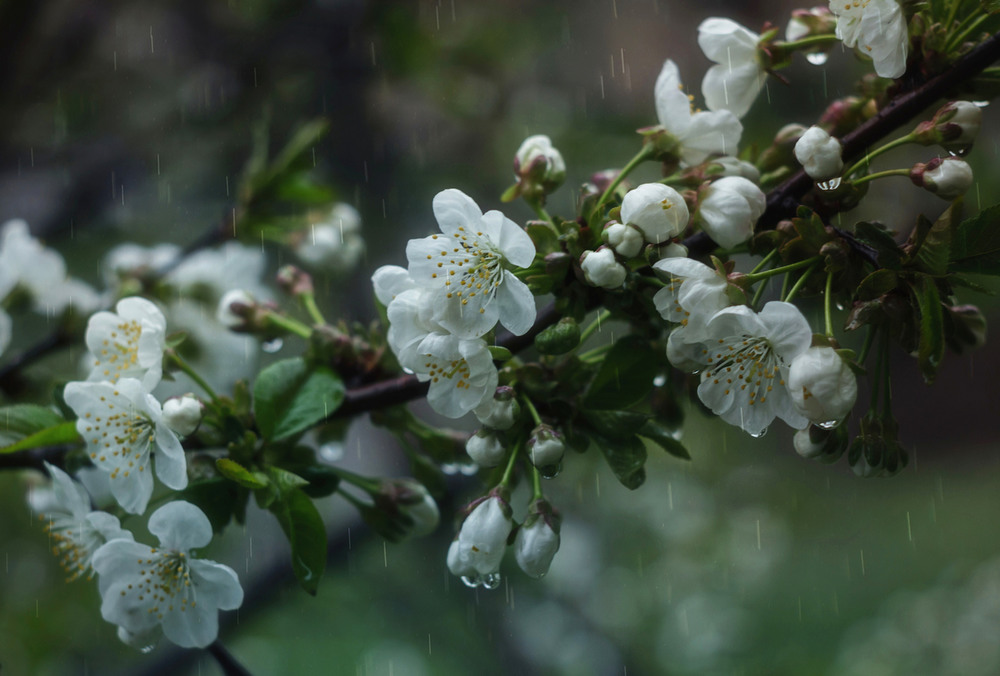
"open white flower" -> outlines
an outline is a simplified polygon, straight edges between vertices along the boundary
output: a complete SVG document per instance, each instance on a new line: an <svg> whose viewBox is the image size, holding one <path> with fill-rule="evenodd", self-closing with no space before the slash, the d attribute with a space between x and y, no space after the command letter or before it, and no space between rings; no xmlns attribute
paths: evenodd
<svg viewBox="0 0 1000 676"><path fill-rule="evenodd" d="M749 180L738 176L727 176L714 181L703 188L700 195L698 208L695 217L705 231L715 242L724 247L733 247L747 240L753 233L754 225L766 209L766 197L759 187Z"/></svg>
<svg viewBox="0 0 1000 676"><path fill-rule="evenodd" d="M730 19L722 18L709 18L699 25L698 43L705 55L717 64L707 71L702 82L702 93L709 109L713 111L730 110L738 119L745 115L758 95L764 84L766 73L758 57L757 48L760 36Z"/></svg>
<svg viewBox="0 0 1000 676"><path fill-rule="evenodd" d="M230 241L215 249L204 249L196 252L187 257L168 273L166 280L183 292L210 303L215 303L225 293L234 288L243 288L257 299L266 300L273 296L270 287L262 282L267 259L260 247L247 246L235 241Z"/></svg>
<svg viewBox="0 0 1000 676"><path fill-rule="evenodd" d="M92 559L97 549L107 542L116 539L133 540L131 532L122 529L118 518L106 512L92 510L90 497L84 486L73 481L68 474L46 462L45 465L52 479L52 487L33 490L29 495L29 504L45 523L45 528L50 538L51 548L71 581L81 576L93 577Z"/></svg>
<svg viewBox="0 0 1000 676"><path fill-rule="evenodd" d="M138 297L128 297L118 302L115 313L107 311L98 312L90 317L85 337L85 342L94 359L88 380L116 382L121 378L139 378L147 392L151 390L160 382L162 374L162 362L165 345L166 321L163 314L151 301Z"/></svg>
<svg viewBox="0 0 1000 676"><path fill-rule="evenodd" d="M467 585L474 586L484 585L488 588L495 588L499 583L499 568L506 549L507 539L513 527L510 507L506 500L494 493L481 501L472 511L462 524L458 537L452 542L447 555L447 566L453 574L460 576Z"/></svg>
<svg viewBox="0 0 1000 676"><path fill-rule="evenodd" d="M905 73L908 45L908 33L906 21L902 8L896 0L830 0L830 9L838 18L835 35L849 48L859 47L863 53L873 59L876 72L879 76L893 79L901 77Z"/></svg>
<svg viewBox="0 0 1000 676"><path fill-rule="evenodd" d="M794 406L786 383L790 362L809 348L813 332L801 313L793 304L772 300L757 314L746 306L728 307L718 312L708 323L701 359L704 368L697 394L704 404L724 420L755 436L761 435L776 416L797 429L807 426L808 421Z"/></svg>
<svg viewBox="0 0 1000 676"><path fill-rule="evenodd" d="M730 155L736 152L742 132L742 125L737 117L730 110L706 111L695 111L688 96L684 93L677 66L673 61L667 59L656 81L654 94L659 125L679 141L678 154L684 164L691 165L699 164L713 154Z"/></svg>
<svg viewBox="0 0 1000 676"><path fill-rule="evenodd" d="M78 416L76 428L87 444L87 450L93 464L110 474L110 488L114 497L128 513L143 513L153 491L152 456L156 457L156 475L169 487L179 491L187 486L186 462L183 449L176 435L164 422L159 402L149 393L141 382L132 378L124 378L114 384L107 382L71 382L65 388L64 397L67 404Z"/></svg>
<svg viewBox="0 0 1000 676"><path fill-rule="evenodd" d="M727 293L728 280L712 267L688 258L667 258L653 264L654 270L670 275L665 286L652 297L657 310L666 321L682 324L687 342L696 342L702 340L708 322L717 312L730 305Z"/></svg>
<svg viewBox="0 0 1000 676"><path fill-rule="evenodd" d="M100 576L99 586L102 597L101 613L104 618L124 631L123 640L133 643L140 638L150 642L161 632L169 640L182 647L206 647L216 639L218 632L218 610L233 610L242 604L243 592L236 574L229 566L192 557L189 550L206 546L212 539L210 521L198 507L183 501L175 501L154 511L148 522L148 530L160 540L157 548L122 539L111 541L99 549L93 559L93 566Z"/></svg>
<svg viewBox="0 0 1000 676"><path fill-rule="evenodd" d="M634 226L642 232L648 242L656 244L669 240L681 234L688 225L689 211L683 196L672 187L659 183L648 183L640 185L626 194L621 204L621 219L624 224Z"/></svg>
<svg viewBox="0 0 1000 676"><path fill-rule="evenodd" d="M535 256L535 247L527 233L496 209L484 214L470 197L455 188L437 193L433 201L433 209L442 234L409 241L406 250L410 275L417 284L436 290L435 319L452 333L463 338L476 338L490 331L498 321L512 333L520 336L532 326L536 315L533 294L507 267L529 267Z"/></svg>
<svg viewBox="0 0 1000 676"><path fill-rule="evenodd" d="M825 346L811 347L791 361L788 379L788 387L796 408L812 422L825 426L836 424L843 420L854 406L857 396L857 385L855 375L847 364L833 348Z"/></svg>
<svg viewBox="0 0 1000 676"><path fill-rule="evenodd" d="M485 341L481 339L462 339L450 334L428 333L413 349L411 362L401 360L401 364L415 372L419 380L430 382L427 401L435 411L446 417L457 418L475 409L492 397L498 382L498 373Z"/></svg>

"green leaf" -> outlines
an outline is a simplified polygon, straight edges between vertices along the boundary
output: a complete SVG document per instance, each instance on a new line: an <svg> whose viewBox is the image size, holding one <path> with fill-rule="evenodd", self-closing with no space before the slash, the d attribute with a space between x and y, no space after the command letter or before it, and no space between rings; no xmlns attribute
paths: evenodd
<svg viewBox="0 0 1000 676"><path fill-rule="evenodd" d="M652 389L653 381L657 371L653 366L661 360L660 351L654 350L649 342L637 336L627 336L617 340L601 364L582 401L584 407L592 409L622 409L646 398Z"/></svg>
<svg viewBox="0 0 1000 676"><path fill-rule="evenodd" d="M327 541L325 527L318 511L310 498L300 489L294 489L284 494L281 500L272 503L269 509L276 517L290 544L293 571L302 588L315 597L320 579L326 567L327 549Z"/></svg>
<svg viewBox="0 0 1000 676"><path fill-rule="evenodd" d="M526 226L526 230L536 248L536 252L541 256L561 250L558 237L557 235L547 223L539 221L531 221Z"/></svg>
<svg viewBox="0 0 1000 676"><path fill-rule="evenodd" d="M654 419L650 419L637 431L641 437L648 438L659 446L665 451L675 457L686 460L690 460L691 458L688 452L681 442L674 438L669 429Z"/></svg>
<svg viewBox="0 0 1000 676"><path fill-rule="evenodd" d="M269 483L266 475L259 472L251 472L238 463L228 458L219 458L216 462L216 466L219 472L227 478L246 488L254 490L265 488Z"/></svg>
<svg viewBox="0 0 1000 676"><path fill-rule="evenodd" d="M646 476L644 466L647 456L645 445L635 434L626 439L602 439L595 436L594 441L599 447L609 466L621 484L630 490L634 490L644 483Z"/></svg>
<svg viewBox="0 0 1000 676"><path fill-rule="evenodd" d="M64 422L27 436L9 445L0 448L0 454L10 453L48 446L78 442L83 441L77 431L75 422Z"/></svg>
<svg viewBox="0 0 1000 676"><path fill-rule="evenodd" d="M276 362L260 373L254 386L254 406L257 423L265 439L272 440L284 439L303 432L335 411L343 401L345 388L341 378L325 367L307 364L301 357Z"/></svg>
<svg viewBox="0 0 1000 676"><path fill-rule="evenodd" d="M934 280L926 276L920 275L912 287L918 304L920 333L918 351L918 363L926 383L932 384L944 353L945 343L945 337L943 313L940 296Z"/></svg>
<svg viewBox="0 0 1000 676"><path fill-rule="evenodd" d="M915 248L910 254L911 260L915 260L919 269L928 274L939 276L946 274L950 259L952 234L956 228L956 222L960 217L962 209L962 202L959 198L932 224L921 215L918 219L918 224L911 236L911 240Z"/></svg>
<svg viewBox="0 0 1000 676"><path fill-rule="evenodd" d="M578 420L581 424L586 426L603 436L611 439L620 440L630 439L645 423L650 416L644 413L629 411L617 411L592 410L583 412Z"/></svg>
<svg viewBox="0 0 1000 676"><path fill-rule="evenodd" d="M898 276L894 271L885 269L880 269L866 276L860 283L855 291L855 299L858 301L869 301L880 297L896 288L898 284Z"/></svg>
<svg viewBox="0 0 1000 676"><path fill-rule="evenodd" d="M948 267L948 272L962 272L992 275L1000 275L1000 205L995 205L981 211L978 215L964 221L955 228L951 243L951 261Z"/></svg>
<svg viewBox="0 0 1000 676"><path fill-rule="evenodd" d="M8 442L19 439L66 421L62 416L46 407L32 404L19 404L0 408L0 438Z"/></svg>
<svg viewBox="0 0 1000 676"><path fill-rule="evenodd" d="M881 267L896 270L900 269L902 265L902 254L892 234L880 223L860 222L856 224L856 238L876 250L877 260Z"/></svg>

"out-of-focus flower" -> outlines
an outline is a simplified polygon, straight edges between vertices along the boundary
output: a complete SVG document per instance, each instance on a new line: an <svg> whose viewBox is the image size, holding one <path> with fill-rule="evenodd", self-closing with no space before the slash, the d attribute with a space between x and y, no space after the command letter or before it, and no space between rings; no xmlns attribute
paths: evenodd
<svg viewBox="0 0 1000 676"><path fill-rule="evenodd" d="M365 246L361 233L361 216L355 208L345 203L337 203L326 213L321 215L303 231L297 233L292 242L292 248L296 256L307 266L314 270L322 270L337 273L347 272L357 264L363 254Z"/></svg>
<svg viewBox="0 0 1000 676"><path fill-rule="evenodd" d="M829 9L838 17L836 35L848 48L861 47L861 52L873 60L876 72L879 76L893 79L901 77L905 71L909 39L905 17L901 5L895 0L830 0Z"/></svg>
<svg viewBox="0 0 1000 676"><path fill-rule="evenodd" d="M534 135L525 139L517 150L514 161L514 171L518 181L517 192L530 197L543 196L552 192L564 182L566 175L566 169L562 154L552 145L550 137L544 135Z"/></svg>
<svg viewBox="0 0 1000 676"><path fill-rule="evenodd" d="M698 42L704 54L716 64L707 71L702 82L702 93L710 111L729 110L739 119L745 115L763 87L766 73L759 57L757 46L760 39L759 35L729 19L723 18L709 18L701 23L698 30Z"/></svg>

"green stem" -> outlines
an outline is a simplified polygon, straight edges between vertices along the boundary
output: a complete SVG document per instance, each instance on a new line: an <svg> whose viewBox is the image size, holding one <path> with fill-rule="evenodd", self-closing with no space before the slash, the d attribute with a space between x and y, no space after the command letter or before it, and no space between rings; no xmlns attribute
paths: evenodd
<svg viewBox="0 0 1000 676"><path fill-rule="evenodd" d="M541 475L537 467L531 465L532 475L533 497L532 502L543 498L544 496L541 486Z"/></svg>
<svg viewBox="0 0 1000 676"><path fill-rule="evenodd" d="M339 476L342 480L355 486L374 496L380 489L380 485L378 481L367 477L362 476L336 466L330 465L328 467L331 471Z"/></svg>
<svg viewBox="0 0 1000 676"><path fill-rule="evenodd" d="M878 329L871 325L869 325L861 352L857 359L857 363L863 365L869 353Z"/></svg>
<svg viewBox="0 0 1000 676"><path fill-rule="evenodd" d="M908 168L897 169L887 170L866 175L851 181L853 185L857 186L863 183L882 178L893 176L909 176L911 170Z"/></svg>
<svg viewBox="0 0 1000 676"><path fill-rule="evenodd" d="M834 338L834 333L832 319L832 287L833 273L828 271L824 295L824 309L825 331L826 336L830 338Z"/></svg>
<svg viewBox="0 0 1000 676"><path fill-rule="evenodd" d="M762 297L764 292L767 287L769 282L765 279L758 287L755 293L751 302L751 307L756 310L759 306L759 303Z"/></svg>
<svg viewBox="0 0 1000 676"><path fill-rule="evenodd" d="M612 181L601 196L591 212L591 219L598 214L601 208L631 171L635 169L637 166L651 157L654 151L652 145L643 145L639 152L631 159Z"/></svg>
<svg viewBox="0 0 1000 676"><path fill-rule="evenodd" d="M190 377L209 397L213 404L218 404L219 400L218 396L210 385L173 349L166 350L167 357L177 365L179 369Z"/></svg>
<svg viewBox="0 0 1000 676"><path fill-rule="evenodd" d="M778 253L778 249L776 248L770 252L753 268L749 274L753 274L757 273L768 264Z"/></svg>
<svg viewBox="0 0 1000 676"><path fill-rule="evenodd" d="M518 454L520 450L520 444L518 443L513 448L503 475L500 482L500 486L509 487L513 476L513 472Z"/></svg>
<svg viewBox="0 0 1000 676"><path fill-rule="evenodd" d="M783 300L786 302L791 302L801 288L818 265L819 261L817 261L803 273L795 283Z"/></svg>
<svg viewBox="0 0 1000 676"><path fill-rule="evenodd" d="M579 345L583 345L585 341L593 335L596 331L600 329L602 323L608 320L611 314L610 311L605 309L600 311L593 322L581 332L580 337Z"/></svg>
<svg viewBox="0 0 1000 676"><path fill-rule="evenodd" d="M613 345L609 343L598 347L581 354L578 357L579 361L588 362L597 357L601 357L613 347Z"/></svg>
<svg viewBox="0 0 1000 676"><path fill-rule="evenodd" d="M837 42L840 38L833 34L827 35L819 35L807 37L796 41L788 42L776 42L774 46L786 50L797 50L810 48L819 45L823 45Z"/></svg>
<svg viewBox="0 0 1000 676"><path fill-rule="evenodd" d="M755 284L759 281L781 274L812 266L820 260L820 256L816 256L794 263L764 271L748 274L743 279L751 284Z"/></svg>
<svg viewBox="0 0 1000 676"><path fill-rule="evenodd" d="M326 326L327 323L325 318L319 309L315 301L315 297L313 293L302 293L299 297L301 303L309 316L314 323L319 326Z"/></svg>
<svg viewBox="0 0 1000 676"><path fill-rule="evenodd" d="M541 425L542 421L538 412L536 408L530 398L526 396L522 396L521 399L525 406L528 410L533 420L536 425Z"/></svg>
<svg viewBox="0 0 1000 676"><path fill-rule="evenodd" d="M273 326L279 328L288 333L294 334L304 339L308 339L312 332L311 328L305 324L295 319L272 312L268 312L265 316L266 321Z"/></svg>
<svg viewBox="0 0 1000 676"><path fill-rule="evenodd" d="M540 201L534 200L526 200L539 218L544 221L556 236L561 235L555 224L551 216L544 207Z"/></svg>
<svg viewBox="0 0 1000 676"><path fill-rule="evenodd" d="M914 141L914 135L911 133L906 135L885 144L868 153L843 173L843 177L848 177L863 167L867 167L872 159L889 151L897 147L910 143Z"/></svg>
<svg viewBox="0 0 1000 676"><path fill-rule="evenodd" d="M959 27L959 32L949 40L944 53L948 53L958 46L968 35L989 18L991 14L985 13L979 14L972 14L963 21L963 24L971 18L973 21L966 27L962 30L962 23Z"/></svg>
<svg viewBox="0 0 1000 676"><path fill-rule="evenodd" d="M958 10L963 3L963 0L953 0L947 19L943 24L946 29L951 27L955 20L956 15Z"/></svg>

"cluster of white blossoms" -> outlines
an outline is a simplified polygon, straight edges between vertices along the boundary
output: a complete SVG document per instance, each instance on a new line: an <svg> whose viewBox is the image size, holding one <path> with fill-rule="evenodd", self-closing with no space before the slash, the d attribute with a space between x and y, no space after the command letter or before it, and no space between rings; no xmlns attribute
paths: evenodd
<svg viewBox="0 0 1000 676"><path fill-rule="evenodd" d="M34 311L47 316L59 315L69 310L85 315L104 305L105 300L97 291L81 280L68 276L65 261L59 253L45 246L31 234L26 221L17 219L5 222L0 228L0 355L4 352L12 339L13 323L10 316L3 308L11 296L19 292L24 293L30 300Z"/></svg>
<svg viewBox="0 0 1000 676"><path fill-rule="evenodd" d="M525 231L498 211L483 212L469 196L454 188L436 194L432 207L442 233L410 241L406 250L409 267L385 266L375 271L372 279L377 298L386 306L389 322L388 343L402 367L416 374L420 380L429 382L428 402L438 413L455 419L475 409L485 417L491 408L499 376L484 336L500 324L516 336L525 333L533 324L537 311L531 291L511 270L528 267L535 258L535 246Z"/></svg>

